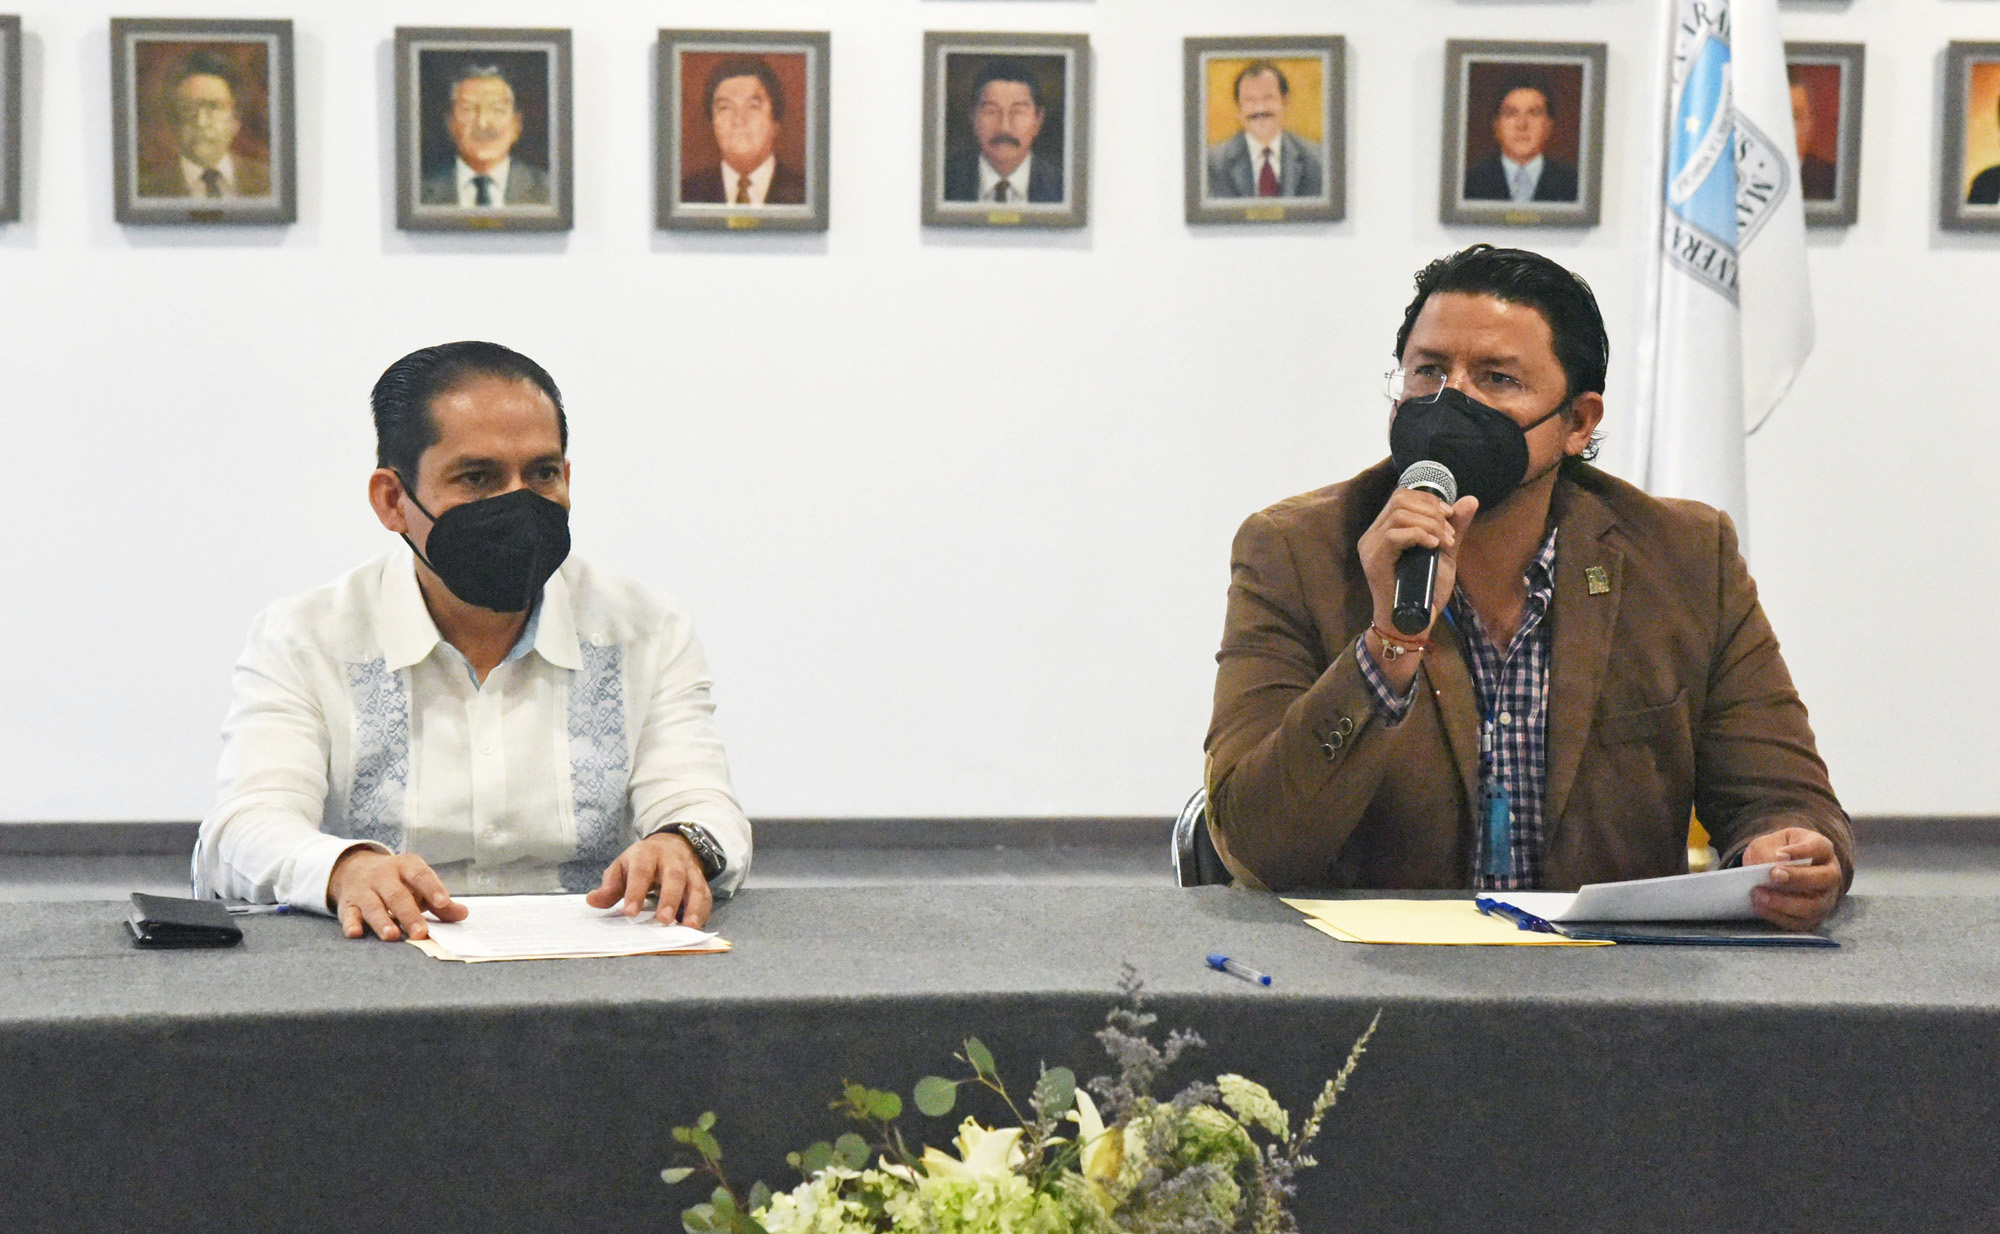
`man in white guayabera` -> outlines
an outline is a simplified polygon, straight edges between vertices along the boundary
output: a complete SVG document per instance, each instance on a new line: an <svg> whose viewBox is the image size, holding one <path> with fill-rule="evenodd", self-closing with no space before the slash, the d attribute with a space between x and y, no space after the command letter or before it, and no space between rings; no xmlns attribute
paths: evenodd
<svg viewBox="0 0 2000 1234"><path fill-rule="evenodd" d="M467 915L450 893L590 892L590 903L637 915L655 893L660 920L701 926L713 901L740 886L751 858L751 830L733 794L709 695L710 677L687 614L676 602L569 557L567 424L558 387L541 365L496 343L461 342L418 350L390 366L372 392L378 459L367 490L376 518L405 544L322 588L279 601L257 617L234 673L215 808L202 823L192 868L197 895L275 903L337 916L348 937L426 938L425 912L448 922Z"/></svg>

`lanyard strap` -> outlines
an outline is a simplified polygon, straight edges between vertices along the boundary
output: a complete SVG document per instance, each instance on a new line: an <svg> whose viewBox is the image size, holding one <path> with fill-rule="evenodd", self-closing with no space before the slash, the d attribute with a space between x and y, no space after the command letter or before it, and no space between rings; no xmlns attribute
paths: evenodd
<svg viewBox="0 0 2000 1234"><path fill-rule="evenodd" d="M1483 712L1480 740L1479 802L1481 870L1485 876L1496 880L1513 874L1512 845L1512 797L1501 784L1497 763L1497 734L1501 692L1497 682L1488 699L1468 637L1459 627L1452 604L1447 604L1443 612L1458 637L1475 693L1476 707Z"/></svg>

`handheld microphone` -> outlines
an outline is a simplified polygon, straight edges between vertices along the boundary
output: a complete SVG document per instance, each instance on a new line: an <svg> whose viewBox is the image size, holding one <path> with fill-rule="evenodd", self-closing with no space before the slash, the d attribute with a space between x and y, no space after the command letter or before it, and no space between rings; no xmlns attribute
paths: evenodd
<svg viewBox="0 0 2000 1234"><path fill-rule="evenodd" d="M1437 548L1412 547L1403 551L1396 564L1392 621L1399 633L1420 635L1430 624L1434 605L1437 570ZM1450 470L1437 462L1426 460L1413 463L1400 474L1398 487L1431 492L1450 506L1458 499L1456 481Z"/></svg>

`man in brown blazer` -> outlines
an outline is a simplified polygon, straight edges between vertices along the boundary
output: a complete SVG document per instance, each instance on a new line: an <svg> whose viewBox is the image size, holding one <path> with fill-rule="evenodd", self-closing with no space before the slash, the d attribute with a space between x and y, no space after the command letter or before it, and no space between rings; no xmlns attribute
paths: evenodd
<svg viewBox="0 0 2000 1234"><path fill-rule="evenodd" d="M1538 254L1478 245L1428 266L1396 340L1401 367L1391 376L1393 460L1251 516L1237 535L1208 751L1211 833L1226 864L1243 883L1270 888L1552 888L1685 872L1689 809L1697 811L1727 864L1807 858L1811 865L1782 867L1753 896L1758 913L1787 928L1812 929L1832 911L1852 878L1852 837L1726 515L1696 502L1657 499L1591 466L1609 348L1596 301L1582 280ZM1429 627L1410 634L1394 624L1395 562L1407 548L1437 549L1437 577ZM1412 455L1449 466L1463 495L1454 503L1396 483Z"/></svg>

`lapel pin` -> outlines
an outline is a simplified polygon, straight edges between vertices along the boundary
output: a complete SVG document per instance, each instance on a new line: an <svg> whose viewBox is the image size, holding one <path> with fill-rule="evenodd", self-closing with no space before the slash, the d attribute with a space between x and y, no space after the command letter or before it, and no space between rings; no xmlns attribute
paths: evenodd
<svg viewBox="0 0 2000 1234"><path fill-rule="evenodd" d="M1600 566L1588 566L1584 571L1587 584L1587 594L1592 595L1608 594L1611 590L1611 585L1606 570Z"/></svg>

